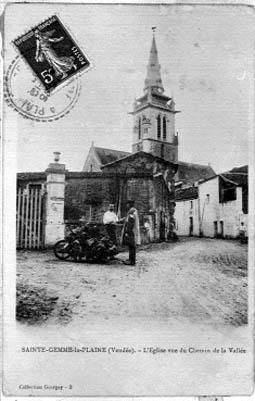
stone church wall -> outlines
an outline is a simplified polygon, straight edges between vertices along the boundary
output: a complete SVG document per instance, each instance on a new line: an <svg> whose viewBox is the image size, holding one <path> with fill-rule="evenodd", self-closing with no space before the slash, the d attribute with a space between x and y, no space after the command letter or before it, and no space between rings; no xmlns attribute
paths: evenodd
<svg viewBox="0 0 255 401"><path fill-rule="evenodd" d="M127 184L127 199L130 199L135 201L135 205L141 214L144 213L148 212L152 207L153 184L153 183L152 179L148 177L149 178L132 178L128 179Z"/></svg>
<svg viewBox="0 0 255 401"><path fill-rule="evenodd" d="M139 214L142 242L146 243L159 240L162 236L162 220L164 220L165 233L165 237L167 237L171 215L169 204L169 193L165 181L161 175L154 177L152 172L147 171L149 164L147 163L144 168L139 168L139 174L134 171L125 174L121 171L115 172L92 173L80 172L66 172L65 182L64 209L64 220L66 225L71 224L77 224L80 219L89 222L102 223L103 214L107 210L109 203L114 203L116 210L121 218L127 215L127 200L134 200ZM18 186L25 187L29 184L33 186L38 185L45 188L46 178L46 173L28 173L18 178Z"/></svg>
<svg viewBox="0 0 255 401"><path fill-rule="evenodd" d="M72 178L67 180L65 195L65 219L66 223L78 221L82 216L87 221L91 221L97 223L102 223L102 218L104 213L107 209L109 203L114 203L117 211L119 200L121 203L121 209L120 217L125 217L127 210L127 200L134 200L139 214L142 242L147 243L153 240L159 240L167 237L170 221L170 210L169 206L168 193L163 180L150 177L135 177L125 178L124 183L116 182L116 177L105 177L102 173L101 177ZM162 233L162 218L164 220L165 234ZM150 224L150 229L145 228L146 222ZM119 191L121 187L121 200Z"/></svg>
<svg viewBox="0 0 255 401"><path fill-rule="evenodd" d="M115 199L114 192L114 182L111 177L103 176L101 173L97 174L90 173L83 177L82 175L74 177L66 177L65 200L65 206L64 217L66 221L77 220L83 218L87 221L102 222L102 217L107 208L109 203L114 203Z"/></svg>
<svg viewBox="0 0 255 401"><path fill-rule="evenodd" d="M106 176L103 174L93 177L93 173L90 177L78 177L66 179L65 197L65 220L77 220L83 216L87 220L90 216L93 221L98 222L102 221L102 215L107 209L109 203L114 203L117 209L120 200L121 206L120 210L122 217L126 215L127 200L134 200L136 208L138 209L141 216L149 211L153 206L153 180L149 178L134 177L116 180L115 176Z"/></svg>

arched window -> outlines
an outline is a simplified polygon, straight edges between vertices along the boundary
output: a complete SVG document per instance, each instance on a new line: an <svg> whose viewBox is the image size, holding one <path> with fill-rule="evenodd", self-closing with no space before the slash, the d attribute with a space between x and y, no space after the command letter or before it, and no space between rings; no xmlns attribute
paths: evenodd
<svg viewBox="0 0 255 401"><path fill-rule="evenodd" d="M138 138L140 141L141 137L141 117L139 117L138 124Z"/></svg>
<svg viewBox="0 0 255 401"><path fill-rule="evenodd" d="M161 139L161 117L159 114L157 117L157 139Z"/></svg>
<svg viewBox="0 0 255 401"><path fill-rule="evenodd" d="M167 127L166 118L164 115L163 120L163 139L166 140L167 134Z"/></svg>

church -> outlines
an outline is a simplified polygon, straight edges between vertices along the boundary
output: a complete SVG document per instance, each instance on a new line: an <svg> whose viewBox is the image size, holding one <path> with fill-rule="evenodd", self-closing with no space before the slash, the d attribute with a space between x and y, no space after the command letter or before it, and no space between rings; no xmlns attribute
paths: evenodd
<svg viewBox="0 0 255 401"><path fill-rule="evenodd" d="M175 188L183 188L192 186L201 180L208 179L216 174L210 166L179 161L178 154L178 136L175 126L175 115L180 112L175 108L175 103L173 99L165 94L161 76L161 68L159 62L154 30L142 97L135 100L131 114L133 118L132 152L119 151L96 146L92 143L82 170L74 172L67 170L63 171L65 188L64 193L64 221L66 225L81 221L102 223L102 217L110 202L114 204L119 217L125 216L127 211L127 200L133 200L139 213L142 242L164 241L172 236L175 225ZM18 190L30 191L39 187L44 190L47 197L47 170L44 172L18 173Z"/></svg>
<svg viewBox="0 0 255 401"><path fill-rule="evenodd" d="M157 171L152 174L152 185L153 189L147 197L147 202L141 203L141 190L145 182L139 184L139 191L134 191L134 183L130 182L132 189L128 187L127 183L123 183L122 194L117 201L117 210L119 214L125 209L121 203L120 199L126 199L133 196L142 217L142 227L144 220L149 221L152 228L151 240L164 240L171 237L172 230L175 225L174 211L175 201L175 189L190 187L201 181L215 176L214 170L209 166L180 161L178 157L178 134L175 127L175 115L180 112L175 108L175 100L165 94L161 76L161 67L159 61L154 29L143 92L142 96L135 100L131 114L133 118L132 153L98 147L92 144L83 167L83 171L89 173L98 172L118 172L125 176L127 172L126 166L130 165L135 173L140 174L145 171L150 162L157 163ZM160 177L165 183L164 191L155 190L155 180ZM159 208L154 207L158 202ZM140 163L143 158L143 164ZM124 195L124 186L126 191Z"/></svg>
<svg viewBox="0 0 255 401"><path fill-rule="evenodd" d="M135 100L131 114L133 117L133 128L132 153L97 147L92 144L83 167L83 172L100 172L103 166L117 161L128 157L135 153L142 151L172 163L178 163L178 169L175 178L175 182L182 186L189 186L202 179L207 179L215 175L214 170L208 165L203 165L183 162L178 159L178 134L175 128L175 115L181 111L176 110L174 99L164 94L164 89L161 76L161 68L159 61L154 29L146 76L143 90L144 94L139 98Z"/></svg>

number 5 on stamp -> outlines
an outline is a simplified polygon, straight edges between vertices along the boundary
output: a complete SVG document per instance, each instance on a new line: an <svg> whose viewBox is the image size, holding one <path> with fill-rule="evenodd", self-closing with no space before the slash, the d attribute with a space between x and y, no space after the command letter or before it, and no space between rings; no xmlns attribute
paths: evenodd
<svg viewBox="0 0 255 401"><path fill-rule="evenodd" d="M77 74L88 69L91 65L88 59L77 45L55 14L12 42L16 47L36 75L44 86L47 91L50 92L67 80Z"/></svg>

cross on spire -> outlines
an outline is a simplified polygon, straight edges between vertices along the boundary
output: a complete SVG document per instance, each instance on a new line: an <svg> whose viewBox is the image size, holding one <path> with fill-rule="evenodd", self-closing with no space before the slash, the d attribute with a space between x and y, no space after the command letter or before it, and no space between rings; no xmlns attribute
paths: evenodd
<svg viewBox="0 0 255 401"><path fill-rule="evenodd" d="M147 75L145 80L145 84L144 91L148 92L152 89L154 89L159 92L163 94L164 90L161 77L159 60L158 59L158 54L156 44L155 35L156 27L152 27L153 34L151 50L150 51L149 61L147 67Z"/></svg>

